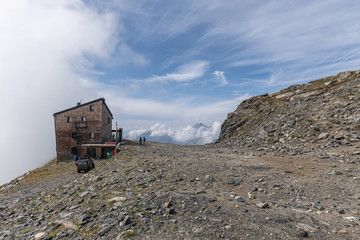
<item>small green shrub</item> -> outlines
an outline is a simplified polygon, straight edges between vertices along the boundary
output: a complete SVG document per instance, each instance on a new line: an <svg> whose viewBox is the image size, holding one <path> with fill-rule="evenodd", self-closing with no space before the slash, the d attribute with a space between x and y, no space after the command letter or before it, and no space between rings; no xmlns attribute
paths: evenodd
<svg viewBox="0 0 360 240"><path fill-rule="evenodd" d="M130 237L134 235L134 232L130 231L127 231L125 234L126 237Z"/></svg>
<svg viewBox="0 0 360 240"><path fill-rule="evenodd" d="M319 127L315 127L312 129L316 132L319 132L320 130L320 128Z"/></svg>
<svg viewBox="0 0 360 240"><path fill-rule="evenodd" d="M25 234L32 231L32 229L27 230L23 231L23 234Z"/></svg>

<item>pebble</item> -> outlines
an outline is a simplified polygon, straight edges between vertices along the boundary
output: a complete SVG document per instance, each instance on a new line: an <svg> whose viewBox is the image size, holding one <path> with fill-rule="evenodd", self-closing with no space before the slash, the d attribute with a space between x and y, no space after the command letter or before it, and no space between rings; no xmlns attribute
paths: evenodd
<svg viewBox="0 0 360 240"><path fill-rule="evenodd" d="M248 195L247 193L249 199L255 199L256 198L255 195L249 192L248 191Z"/></svg>
<svg viewBox="0 0 360 240"><path fill-rule="evenodd" d="M257 203L256 206L260 208L269 208L269 204L265 202L261 202L263 203Z"/></svg>
<svg viewBox="0 0 360 240"><path fill-rule="evenodd" d="M77 217L78 221L78 224L83 225L91 221L92 220L92 216L89 214L88 214L84 213L86 214L81 214L81 215Z"/></svg>
<svg viewBox="0 0 360 240"><path fill-rule="evenodd" d="M297 236L300 237L308 237L308 232L303 229L302 230L301 228L297 230Z"/></svg>
<svg viewBox="0 0 360 240"><path fill-rule="evenodd" d="M313 205L314 209L315 207L316 209L321 211L325 209L324 208L320 203L321 202L315 202Z"/></svg>
<svg viewBox="0 0 360 240"><path fill-rule="evenodd" d="M345 210L341 207L336 207L337 212L340 214L345 214Z"/></svg>
<svg viewBox="0 0 360 240"><path fill-rule="evenodd" d="M115 201L113 202L125 201L126 199L126 197L114 197L110 199L108 199L108 202L112 202Z"/></svg>

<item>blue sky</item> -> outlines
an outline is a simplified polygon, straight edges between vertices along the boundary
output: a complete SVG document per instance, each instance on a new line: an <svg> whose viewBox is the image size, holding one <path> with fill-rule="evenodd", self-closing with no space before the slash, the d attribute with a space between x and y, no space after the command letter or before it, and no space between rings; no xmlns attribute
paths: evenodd
<svg viewBox="0 0 360 240"><path fill-rule="evenodd" d="M293 1L289 0L265 1L216 1L156 1L110 0L104 1L86 0L27 0L7 1L0 1L0 98L3 116L0 120L3 171L0 175L8 179L12 176L41 165L55 156L55 145L53 113L73 106L80 100L85 102L104 96L120 127L134 136L150 130L159 134L166 134L191 139L191 134L210 139L216 139L221 124L228 113L234 111L241 101L255 95L274 92L290 85L302 83L346 71L360 69L360 2L355 0ZM200 122L210 126L208 134L200 134L188 127Z"/></svg>
<svg viewBox="0 0 360 240"><path fill-rule="evenodd" d="M205 121L210 125L214 120L222 121L228 112L233 110L243 98L268 92L273 92L290 85L305 82L347 70L359 69L359 19L357 15L360 5L357 1L256 1L173 1L114 1L95 6L102 11L109 11L116 16L121 27L117 29L117 43L111 60L112 64L99 64L95 69L104 75L93 77L99 80L118 87L124 97L140 101L154 101L159 108L163 107L171 113L165 116L162 122L180 126L196 121ZM173 109L178 107L183 111L190 111L195 119L176 117L179 121L168 121ZM144 120L158 117L145 111ZM208 112L215 104L220 104L222 109L214 109L212 114ZM198 112L199 108L207 113L196 114L191 111ZM148 125L154 124L149 120Z"/></svg>

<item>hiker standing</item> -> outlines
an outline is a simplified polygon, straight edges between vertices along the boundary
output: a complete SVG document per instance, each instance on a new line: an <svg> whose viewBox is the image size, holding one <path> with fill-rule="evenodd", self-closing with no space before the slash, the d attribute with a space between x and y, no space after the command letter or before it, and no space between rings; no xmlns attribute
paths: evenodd
<svg viewBox="0 0 360 240"><path fill-rule="evenodd" d="M143 143L145 146L146 139L147 138L143 137Z"/></svg>
<svg viewBox="0 0 360 240"><path fill-rule="evenodd" d="M74 161L76 165L77 163L77 162L79 159L80 158L76 155L74 155Z"/></svg>
<svg viewBox="0 0 360 240"><path fill-rule="evenodd" d="M142 143L142 137L140 137L139 140L139 145L143 144Z"/></svg>

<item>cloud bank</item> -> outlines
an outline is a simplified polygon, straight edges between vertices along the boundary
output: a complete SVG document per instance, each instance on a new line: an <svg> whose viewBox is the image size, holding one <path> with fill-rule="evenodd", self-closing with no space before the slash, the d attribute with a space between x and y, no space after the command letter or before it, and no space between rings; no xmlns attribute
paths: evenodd
<svg viewBox="0 0 360 240"><path fill-rule="evenodd" d="M91 100L96 94L91 87L92 80L86 78L87 72L91 68L93 59L105 59L110 56L114 42L112 36L115 32L114 18L111 14L100 13L84 5L82 1L49 1L45 0L35 1L18 0L3 2L0 11L0 31L1 35L0 54L0 96L2 116L0 120L0 144L2 148L0 162L0 184L43 164L55 156L55 143L53 113L74 106L79 99Z"/></svg>
<svg viewBox="0 0 360 240"><path fill-rule="evenodd" d="M185 127L179 128L174 128L168 127L164 124L157 123L147 129L143 129L145 128L129 131L127 135L131 139L136 140L140 137L146 137L147 141L165 142L170 143L188 145L200 145L213 142L218 138L220 132L221 126L221 122L215 121L210 128L202 124L189 125Z"/></svg>

